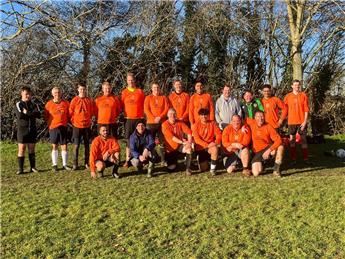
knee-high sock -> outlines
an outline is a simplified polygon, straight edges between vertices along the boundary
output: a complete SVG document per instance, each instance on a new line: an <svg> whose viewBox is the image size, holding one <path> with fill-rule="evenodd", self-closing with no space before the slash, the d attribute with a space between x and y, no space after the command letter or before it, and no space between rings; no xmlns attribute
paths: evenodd
<svg viewBox="0 0 345 259"><path fill-rule="evenodd" d="M36 166L35 153L29 153L29 157L30 167L32 168L36 168Z"/></svg>
<svg viewBox="0 0 345 259"><path fill-rule="evenodd" d="M296 152L296 146L290 146L290 155L292 160L296 160L296 155L297 157Z"/></svg>
<svg viewBox="0 0 345 259"><path fill-rule="evenodd" d="M303 160L308 160L308 156L309 156L308 152L308 148L302 148Z"/></svg>
<svg viewBox="0 0 345 259"><path fill-rule="evenodd" d="M77 166L78 164L79 149L79 145L74 145L73 150L73 165Z"/></svg>
<svg viewBox="0 0 345 259"><path fill-rule="evenodd" d="M52 155L51 153L52 157L52 162L53 166L57 166L58 158L58 150L52 150Z"/></svg>
<svg viewBox="0 0 345 259"><path fill-rule="evenodd" d="M63 151L65 150L61 151L61 154L63 166L67 166L68 156L68 151Z"/></svg>
<svg viewBox="0 0 345 259"><path fill-rule="evenodd" d="M24 171L24 162L25 158L23 155L22 157L18 156L18 163L19 171L22 172Z"/></svg>

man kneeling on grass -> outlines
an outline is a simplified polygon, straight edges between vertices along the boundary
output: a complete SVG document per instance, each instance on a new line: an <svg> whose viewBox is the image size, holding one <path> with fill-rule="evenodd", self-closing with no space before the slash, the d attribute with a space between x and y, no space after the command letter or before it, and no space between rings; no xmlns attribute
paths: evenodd
<svg viewBox="0 0 345 259"><path fill-rule="evenodd" d="M281 138L275 129L269 124L265 123L264 114L262 111L257 111L255 114L254 121L249 122L251 127L254 156L252 160L252 173L255 177L263 172L263 167L262 163L267 161L275 157L275 162L273 170L273 175L281 177L280 166L282 162L284 150Z"/></svg>
<svg viewBox="0 0 345 259"><path fill-rule="evenodd" d="M155 151L155 143L152 134L147 129L143 121L139 121L136 126L135 130L130 137L130 151L132 156L130 161L132 165L138 169L138 172L142 172L144 165L148 163L148 167L147 174L148 177L152 177L152 172L154 167Z"/></svg>
<svg viewBox="0 0 345 259"><path fill-rule="evenodd" d="M106 167L113 166L112 173L113 178L119 178L118 170L118 166L120 154L120 147L116 139L108 134L107 126L99 126L99 135L92 142L91 146L90 159L90 163L91 177L95 179L98 178L103 177L103 173Z"/></svg>
<svg viewBox="0 0 345 259"><path fill-rule="evenodd" d="M207 108L202 108L198 111L199 119L192 127L192 131L194 139L196 146L195 148L198 155L198 162L200 171L205 171L208 167L208 161L210 161L210 172L214 177L216 174L216 168L219 151L219 147L222 138L222 134L220 130L215 121L210 121L209 116L210 112Z"/></svg>
<svg viewBox="0 0 345 259"><path fill-rule="evenodd" d="M176 109L170 108L167 114L168 119L162 125L162 132L164 137L166 149L167 153L166 152L166 157L167 167L169 171L175 170L177 166L177 160L178 154L186 154L186 174L191 176L190 163L191 165L192 147L192 132L184 122L177 120ZM187 139L184 137L187 136Z"/></svg>
<svg viewBox="0 0 345 259"><path fill-rule="evenodd" d="M250 157L250 154L248 146L251 141L251 133L247 126L243 126L246 127L246 130L242 130L242 122L240 116L235 114L231 117L231 122L224 130L222 134L222 143L225 153L224 161L224 165L228 173L233 173L236 169L239 159L241 160L243 168L242 174L245 176L250 176L251 174L250 170L248 169Z"/></svg>

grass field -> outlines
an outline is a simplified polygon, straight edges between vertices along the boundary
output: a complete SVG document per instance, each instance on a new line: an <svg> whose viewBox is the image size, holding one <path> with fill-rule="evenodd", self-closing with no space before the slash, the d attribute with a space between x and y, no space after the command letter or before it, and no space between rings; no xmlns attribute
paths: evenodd
<svg viewBox="0 0 345 259"><path fill-rule="evenodd" d="M238 172L234 175L222 174L213 178L206 173L186 177L183 173L162 174L151 179L132 173L126 173L126 177L116 180L110 176L110 171L106 171L106 177L93 182L86 171L71 172L61 171L56 174L51 172L50 148L48 144L37 145L38 166L43 172L36 174L14 175L17 168L15 144L1 143L1 258L57 258L61 257L74 258L222 258L239 257L256 258L260 257L283 258L345 258L345 163L334 157L323 157L323 151L345 146L344 137L328 138L326 144L310 146L313 166L308 167L298 164L296 170L284 167L283 178L275 178L268 174L255 178L244 178Z"/></svg>

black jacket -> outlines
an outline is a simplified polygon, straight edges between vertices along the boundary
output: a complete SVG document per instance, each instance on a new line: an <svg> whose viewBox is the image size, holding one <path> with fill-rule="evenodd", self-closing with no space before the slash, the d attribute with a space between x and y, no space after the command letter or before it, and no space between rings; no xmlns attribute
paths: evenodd
<svg viewBox="0 0 345 259"><path fill-rule="evenodd" d="M38 105L34 103L31 101L25 102L21 100L21 101L17 102L16 105L15 110L17 118L17 123L18 131L23 131L36 132L36 118L38 118L41 116L41 112ZM26 108L27 112L25 115L23 112L24 108L25 110Z"/></svg>

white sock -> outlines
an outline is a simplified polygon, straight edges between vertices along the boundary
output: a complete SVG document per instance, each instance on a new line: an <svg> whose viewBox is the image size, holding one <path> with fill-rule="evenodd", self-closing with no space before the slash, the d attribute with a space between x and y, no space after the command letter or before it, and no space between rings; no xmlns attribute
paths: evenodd
<svg viewBox="0 0 345 259"><path fill-rule="evenodd" d="M215 170L216 169L216 165L215 164L211 164L210 167L211 170Z"/></svg>
<svg viewBox="0 0 345 259"><path fill-rule="evenodd" d="M52 158L52 162L53 166L57 166L58 158L58 150L52 150L51 156Z"/></svg>
<svg viewBox="0 0 345 259"><path fill-rule="evenodd" d="M63 151L62 149L61 153L63 166L67 166L68 156L68 152L67 151Z"/></svg>

